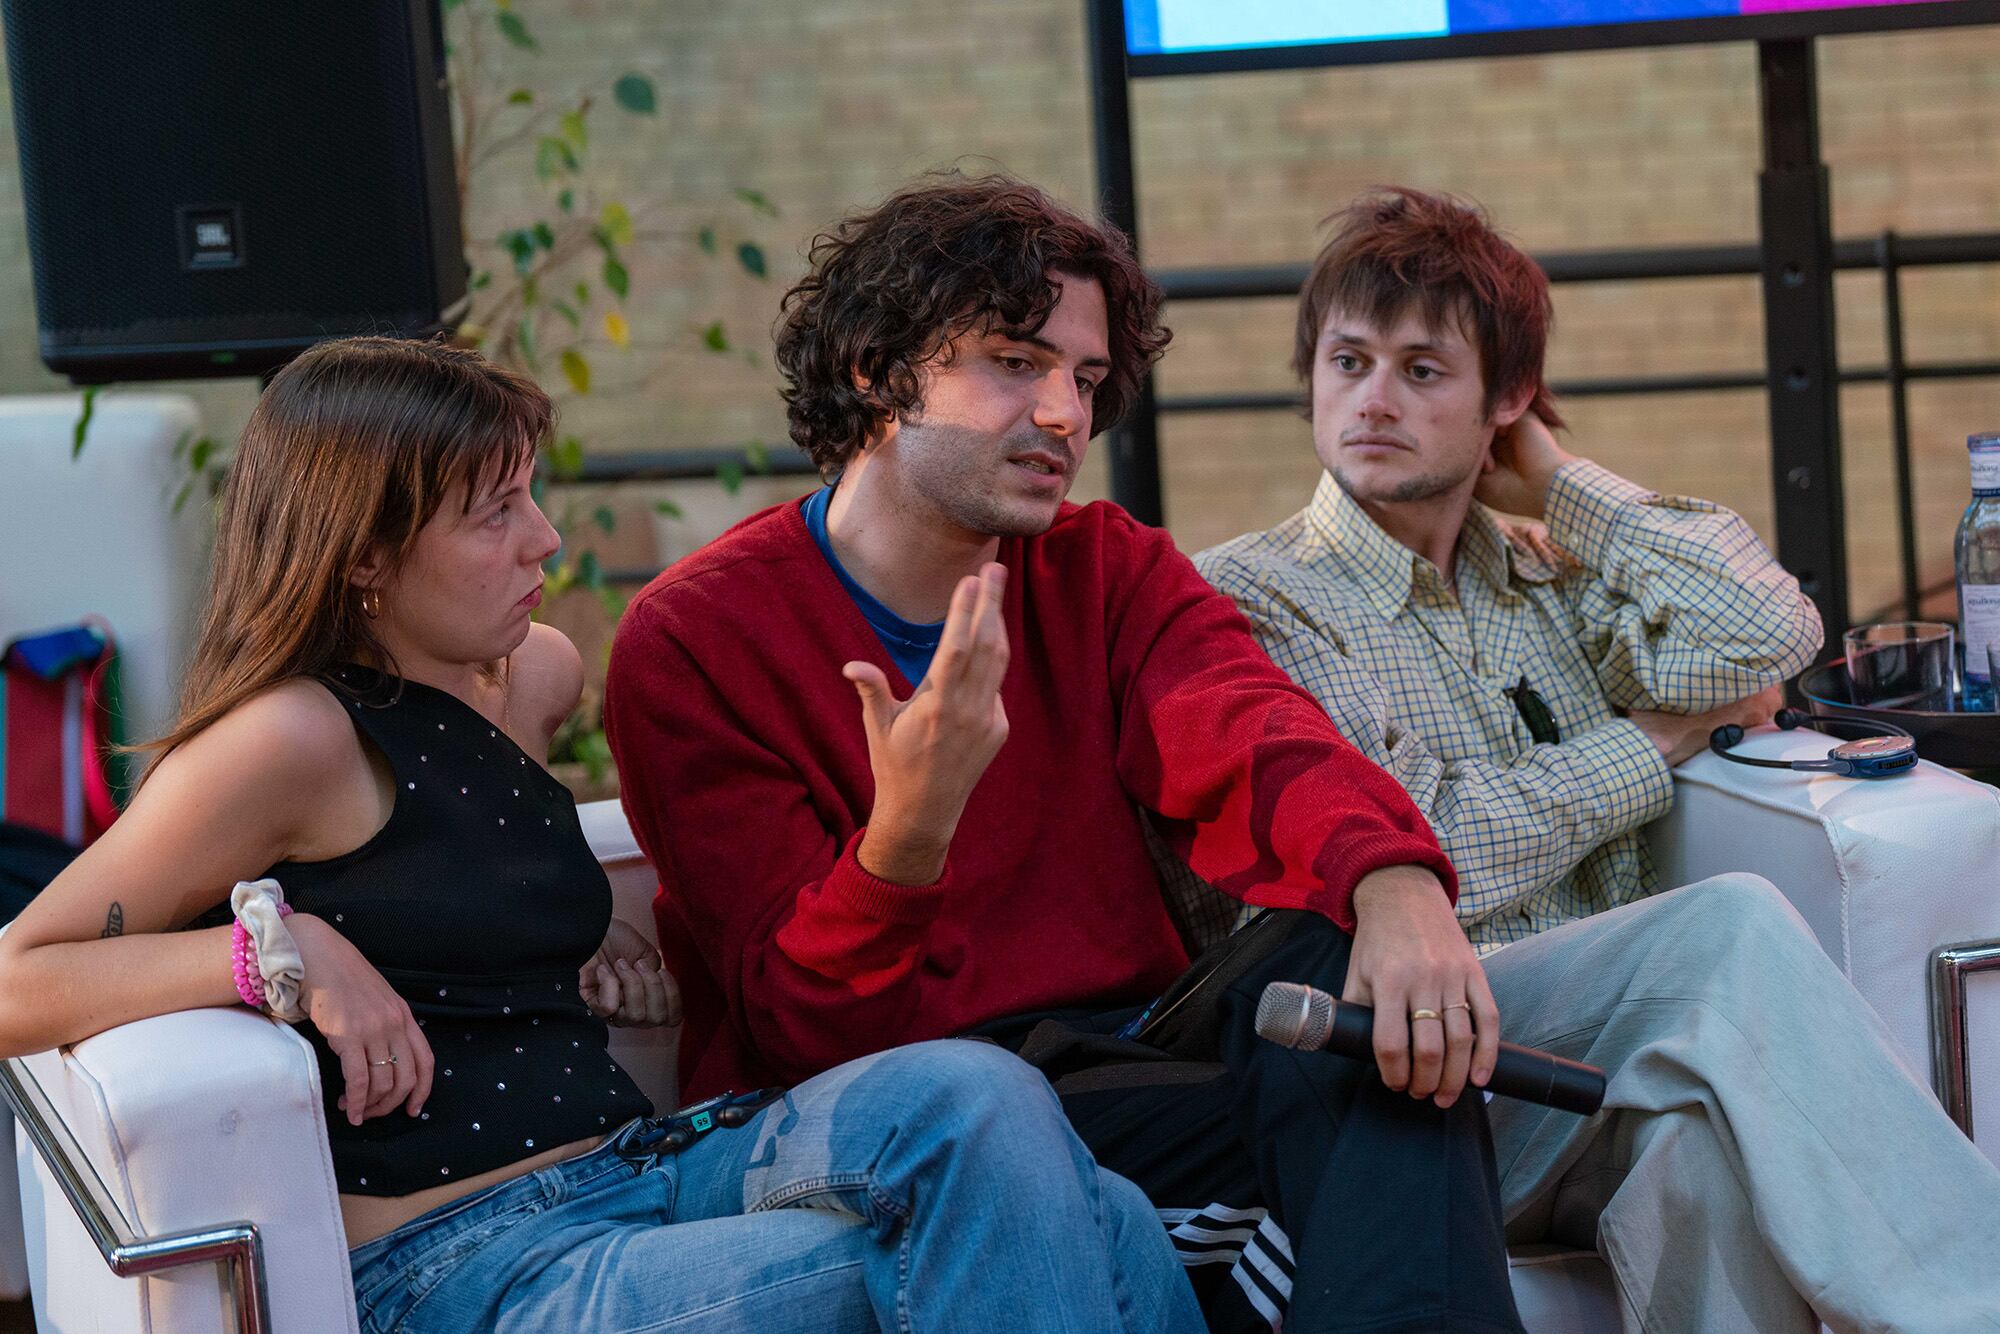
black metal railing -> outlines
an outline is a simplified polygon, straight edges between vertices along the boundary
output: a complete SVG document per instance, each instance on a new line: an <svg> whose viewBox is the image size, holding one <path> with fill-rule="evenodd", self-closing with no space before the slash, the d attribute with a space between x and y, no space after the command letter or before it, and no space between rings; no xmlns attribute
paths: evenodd
<svg viewBox="0 0 2000 1334"><path fill-rule="evenodd" d="M1917 562L1908 406L1909 386L1927 380L2000 377L2000 360L1911 362L1905 352L1901 274L1907 268L2000 263L2000 233L1903 235L1888 230L1876 236L1835 241L1834 266L1843 270L1877 270L1883 278L1884 363L1841 371L1842 385L1883 384L1888 388L1902 597L1905 614L1915 617L1923 594ZM1536 257L1553 282L1565 284L1760 276L1761 252L1757 245L1731 245L1554 252ZM570 482L601 484L711 479L727 473L811 476L814 465L801 453L787 449L763 453L728 447L591 455ZM1171 303L1295 297L1309 268L1302 264L1174 269L1155 274ZM1551 385L1563 397L1593 397L1764 390L1768 381L1763 369L1580 378ZM1304 403L1298 392L1249 392L1161 395L1155 405L1161 413L1299 411ZM606 571L614 582L643 582L658 571L635 568Z"/></svg>

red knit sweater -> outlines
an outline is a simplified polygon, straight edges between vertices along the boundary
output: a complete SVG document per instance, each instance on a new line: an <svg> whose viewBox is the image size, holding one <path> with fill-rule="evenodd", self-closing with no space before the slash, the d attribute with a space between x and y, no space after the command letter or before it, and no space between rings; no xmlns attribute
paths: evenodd
<svg viewBox="0 0 2000 1334"><path fill-rule="evenodd" d="M661 943L685 997L680 1076L687 1096L802 1079L847 1059L1033 1009L1137 1003L1161 991L1189 962L1163 901L1136 807L1157 812L1169 843L1204 879L1253 904L1315 908L1351 930L1350 894L1363 874L1393 864L1425 864L1455 893L1453 871L1404 790L1343 740L1318 704L1269 662L1231 601L1211 589L1165 535L1105 503L1065 508L1048 534L1000 542L1011 661L1001 690L1011 735L967 802L939 883L906 887L869 875L854 855L872 809L873 783L857 696L840 667L857 658L877 663L901 696L910 689L816 547L794 502L758 514L656 578L631 605L615 637L604 715L632 829L663 878L656 908Z"/></svg>

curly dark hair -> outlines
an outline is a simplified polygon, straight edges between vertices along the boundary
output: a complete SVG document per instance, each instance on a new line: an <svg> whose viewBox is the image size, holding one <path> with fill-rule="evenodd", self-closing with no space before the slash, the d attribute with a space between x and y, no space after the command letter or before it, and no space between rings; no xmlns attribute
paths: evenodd
<svg viewBox="0 0 2000 1334"><path fill-rule="evenodd" d="M1029 184L1000 174L970 177L955 170L927 174L871 210L850 216L815 238L809 253L813 270L782 299L775 358L784 376L790 435L829 479L838 474L879 423L921 409L920 368L968 331L992 328L1034 333L1046 322L1061 294L1050 274L1095 279L1106 297L1112 369L1093 397L1092 433L1110 428L1132 407L1146 371L1171 338L1158 321L1161 290L1140 268L1125 237L1113 227L1084 220Z"/></svg>

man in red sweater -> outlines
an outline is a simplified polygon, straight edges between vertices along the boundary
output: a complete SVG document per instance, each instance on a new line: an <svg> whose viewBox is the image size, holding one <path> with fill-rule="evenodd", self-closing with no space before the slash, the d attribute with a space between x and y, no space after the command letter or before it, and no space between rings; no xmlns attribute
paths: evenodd
<svg viewBox="0 0 2000 1334"><path fill-rule="evenodd" d="M1269 662L1231 602L1213 591L1167 538L1110 505L1065 503L1089 439L1124 413L1165 341L1157 293L1118 234L1080 219L1026 184L948 175L927 179L817 239L812 272L787 295L778 349L794 436L831 484L811 497L760 513L660 576L631 604L613 647L605 717L634 831L661 873L660 934L686 998L681 1070L689 1096L795 1079L890 1045L979 1030L1041 1065L1100 1162L1135 1179L1163 1209L1215 1328L1514 1330L1493 1162L1479 1086L1491 1074L1500 1024L1480 966L1453 915L1454 873L1403 789L1341 739L1320 706ZM1376 1066L1262 1043L1250 1030L1258 991L1271 978L1308 982L1376 1007ZM1276 909L1235 939L1227 968L1200 988L1149 848L1150 834L1204 879L1245 904ZM1189 995L1140 1028L1148 1001Z"/></svg>

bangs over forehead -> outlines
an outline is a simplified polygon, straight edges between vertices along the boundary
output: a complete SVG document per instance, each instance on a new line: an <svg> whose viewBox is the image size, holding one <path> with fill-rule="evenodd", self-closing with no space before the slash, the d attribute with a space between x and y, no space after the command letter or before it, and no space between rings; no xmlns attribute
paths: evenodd
<svg viewBox="0 0 2000 1334"><path fill-rule="evenodd" d="M1477 353L1477 334L1468 304L1443 293L1390 292L1374 289L1350 293L1334 291L1319 334L1322 338L1329 333L1358 334L1368 330L1384 338L1408 317L1415 316L1427 340L1436 345L1451 335L1459 338L1471 352Z"/></svg>
<svg viewBox="0 0 2000 1334"><path fill-rule="evenodd" d="M1536 413L1552 427L1562 424L1542 377L1553 312L1546 275L1531 258L1498 234L1477 207L1449 198L1395 187L1360 199L1329 218L1336 230L1318 255L1301 291L1292 369L1308 385L1328 316L1337 310L1388 328L1414 309L1432 333L1449 328L1460 331L1478 352L1485 411L1490 415L1499 402L1527 395Z"/></svg>

